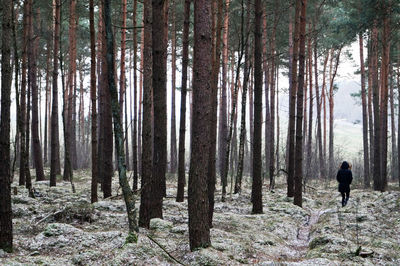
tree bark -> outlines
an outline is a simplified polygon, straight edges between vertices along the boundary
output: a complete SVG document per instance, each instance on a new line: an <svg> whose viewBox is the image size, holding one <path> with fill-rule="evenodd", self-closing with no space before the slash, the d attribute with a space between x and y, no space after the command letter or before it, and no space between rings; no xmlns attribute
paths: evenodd
<svg viewBox="0 0 400 266"><path fill-rule="evenodd" d="M293 197L295 192L294 190L295 186L294 184L295 182L295 140L296 104L297 74L298 48L299 50L299 31L300 1L296 0L295 14L294 29L293 54L292 63L292 74L290 78L291 88L290 94L289 119L289 153L288 174L288 178L287 182L288 184L288 188L287 193L288 197Z"/></svg>
<svg viewBox="0 0 400 266"><path fill-rule="evenodd" d="M98 202L97 189L97 178L98 174L97 157L97 123L96 90L96 51L95 36L94 13L94 0L90 0L89 4L90 22L90 43L91 57L90 80L90 87L91 109L91 156L92 163L91 168L92 172L91 187L91 203Z"/></svg>
<svg viewBox="0 0 400 266"><path fill-rule="evenodd" d="M193 115L190 171L189 176L188 199L189 223L189 239L191 252L198 248L207 247L211 245L210 238L209 213L208 188L207 184L208 180L208 169L204 166L209 164L209 152L210 146L209 141L210 123L211 115L210 111L212 107L210 101L212 93L211 84L212 77L211 72L212 57L210 53L212 46L210 21L211 23L211 1L203 0L196 0L194 3L194 46L193 69Z"/></svg>
<svg viewBox="0 0 400 266"><path fill-rule="evenodd" d="M154 193L152 196L155 204L152 209L152 213L151 218L162 218L162 204L163 198L166 194L166 179L165 175L166 171L167 155L167 113L166 80L166 52L167 44L165 38L165 8L166 0L152 0L152 34L153 72L153 99L154 121L153 125L154 129L154 138L153 167Z"/></svg>
<svg viewBox="0 0 400 266"><path fill-rule="evenodd" d="M296 133L296 143L295 156L296 160L295 165L294 200L294 204L302 208L302 198L303 156L303 129L302 125L303 121L303 91L304 83L305 61L305 55L306 21L306 10L307 0L297 0L301 6L300 23L300 27L299 32L300 36L299 45L299 70L298 77L297 100L297 110Z"/></svg>
<svg viewBox="0 0 400 266"><path fill-rule="evenodd" d="M171 35L172 33L171 42L171 49L172 53L171 60L172 75L171 82L171 123L170 156L170 172L174 174L177 172L177 152L176 129L176 106L175 101L176 79L176 14L175 16L176 8L175 0L172 3L172 26Z"/></svg>
<svg viewBox="0 0 400 266"><path fill-rule="evenodd" d="M254 101L254 132L253 155L253 171L252 196L252 213L258 214L263 212L262 197L262 165L261 150L262 108L262 82L263 78L261 57L262 59L262 34L261 30L262 10L261 0L255 0L254 7L255 16L254 29Z"/></svg>
<svg viewBox="0 0 400 266"><path fill-rule="evenodd" d="M0 248L7 252L13 252L13 237L11 197L10 154L10 123L11 95L12 72L11 59L12 12L13 4L11 0L6 0L2 2L2 27L1 66L1 100L0 145L0 157L1 161L0 168Z"/></svg>
<svg viewBox="0 0 400 266"><path fill-rule="evenodd" d="M143 62L143 99L142 142L143 146L142 155L142 167L141 200L139 218L139 226L149 228L150 224L150 220L153 216L152 212L153 208L158 203L154 199L156 191L154 191L154 179L152 174L153 162L153 127L152 129L153 119L152 115L153 109L152 63L152 11L151 0L144 0L144 27L142 51L143 51L143 58L147 58Z"/></svg>
<svg viewBox="0 0 400 266"><path fill-rule="evenodd" d="M359 33L359 42L360 58L361 80L361 90L362 106L363 128L363 146L364 154L363 152L364 158L364 188L369 188L370 186L369 175L369 161L368 138L368 127L367 104L366 93L365 78L364 55L363 37L362 33Z"/></svg>
<svg viewBox="0 0 400 266"><path fill-rule="evenodd" d="M185 0L184 7L184 17L183 40L182 42L183 46L182 57L182 65L181 100L180 122L179 137L179 150L178 173L178 184L176 202L184 202L184 197L185 175L185 145L186 123L186 108L187 86L188 69L189 53L189 38L190 16L190 8L191 0Z"/></svg>
<svg viewBox="0 0 400 266"><path fill-rule="evenodd" d="M107 62L107 67L108 87L110 91L114 124L114 132L118 163L119 182L122 190L127 211L129 230L129 235L133 236L137 241L137 234L139 230L136 217L137 215L137 210L135 207L135 196L129 185L126 173L125 159L123 139L123 132L121 118L119 114L120 109L118 102L118 95L114 77L115 67L114 62L115 60L112 28L111 21L111 0L104 0L104 22L106 30Z"/></svg>
<svg viewBox="0 0 400 266"><path fill-rule="evenodd" d="M39 135L39 120L38 116L39 112L38 107L38 98L37 75L37 70L36 55L35 42L39 41L36 37L35 39L33 33L34 32L32 4L32 0L28 0L30 1L29 10L28 9L29 14L28 18L29 28L28 53L28 77L30 80L31 89L32 97L32 123L31 125L32 135L34 159L34 163L36 171L36 181L40 181L44 180L43 161Z"/></svg>
<svg viewBox="0 0 400 266"><path fill-rule="evenodd" d="M60 163L59 150L60 152L59 136L58 113L58 55L59 51L60 17L60 11L61 5L60 0L55 0L54 34L53 57L53 84L52 92L53 96L52 101L51 128L51 154L50 177L50 186L56 186L56 179L58 167L57 167Z"/></svg>

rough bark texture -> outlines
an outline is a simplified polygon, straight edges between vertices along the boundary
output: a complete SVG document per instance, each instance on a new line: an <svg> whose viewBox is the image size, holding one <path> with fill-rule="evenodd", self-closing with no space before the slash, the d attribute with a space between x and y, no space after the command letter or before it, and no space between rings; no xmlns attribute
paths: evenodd
<svg viewBox="0 0 400 266"><path fill-rule="evenodd" d="M137 64L137 30L138 29L134 28L133 33L133 97L134 105L131 104L131 115L132 113L132 106L134 114L133 118L132 137L131 135L132 143L132 159L133 181L133 190L138 190L138 125L137 102L137 70L136 72ZM133 8L133 26L136 27L137 21L136 23L137 15L137 1L135 0ZM139 118L139 133L140 131L141 122ZM140 98L139 106L141 106L141 100ZM141 93L141 86L140 88L140 95ZM132 101L132 95L131 98ZM132 116L131 119L132 121Z"/></svg>
<svg viewBox="0 0 400 266"><path fill-rule="evenodd" d="M221 101L219 107L219 128L218 137L219 169L220 175L221 177L225 175L225 162L224 157L226 153L227 143L227 132L228 128L227 119L227 94L228 72L228 60L229 22L229 12L230 0L227 0L225 4L224 24L223 33L223 41L222 64Z"/></svg>
<svg viewBox="0 0 400 266"><path fill-rule="evenodd" d="M156 203L154 200L154 181L152 176L153 160L153 132L152 128L153 120L152 116L153 104L152 81L152 30L151 26L152 20L152 11L151 0L144 0L144 27L143 44L142 48L143 52L143 58L148 59L143 61L143 115L142 138L143 149L142 152L142 167L141 200L139 218L139 226L149 228L153 207Z"/></svg>
<svg viewBox="0 0 400 266"><path fill-rule="evenodd" d="M211 88L211 70L212 58L210 52L212 48L210 23L211 21L211 1L205 0L196 0L194 3L194 47L193 70L193 116L191 150L191 158L189 178L188 197L189 225L189 236L190 248L192 251L198 248L207 247L211 245L210 239L209 212L208 189L207 183L208 179L208 169L204 166L209 164L209 139L211 112L211 107L210 98L212 93Z"/></svg>
<svg viewBox="0 0 400 266"><path fill-rule="evenodd" d="M50 176L50 186L56 186L56 177L58 173L58 167L57 167L60 163L60 159L59 154L60 150L59 137L58 112L58 97L54 97L58 94L58 61L59 45L60 23L60 0L55 0L54 36L53 55L53 85L52 92L53 96L52 101L51 128L51 153Z"/></svg>
<svg viewBox="0 0 400 266"><path fill-rule="evenodd" d="M7 252L12 252L13 248L12 221L11 192L10 159L10 119L11 97L12 68L10 59L11 54L12 14L12 10L13 5L11 0L3 0L1 4L2 10L2 34L1 39L2 43L1 50L1 104L0 141L0 158L1 162L0 167L0 248Z"/></svg>
<svg viewBox="0 0 400 266"><path fill-rule="evenodd" d="M98 173L97 162L97 127L96 92L96 54L95 37L94 14L94 0L89 0L90 24L90 41L91 57L90 80L90 87L91 109L91 147L92 163L91 167L92 171L91 190L91 203L98 202L97 191L97 177Z"/></svg>
<svg viewBox="0 0 400 266"><path fill-rule="evenodd" d="M372 75L373 104L374 124L374 164L373 171L374 185L374 190L381 190L382 186L381 173L381 160L380 162L381 155L380 151L381 147L380 145L381 133L380 128L381 122L380 124L379 99L378 69L378 30L376 25L377 21L374 21L374 25L372 31L371 56L371 66L370 75Z"/></svg>
<svg viewBox="0 0 400 266"><path fill-rule="evenodd" d="M136 217L137 215L137 210L135 207L135 196L129 185L126 174L126 170L124 149L123 132L121 118L119 112L118 95L114 77L115 69L114 61L115 61L113 42L113 37L111 21L111 10L110 5L111 0L105 0L104 7L104 22L106 30L107 62L108 70L107 74L112 106L112 111L114 123L114 132L118 163L119 182L122 190L127 210L129 229L129 235L136 239L137 239L137 234L139 230Z"/></svg>
<svg viewBox="0 0 400 266"><path fill-rule="evenodd" d="M185 175L185 145L186 123L186 107L187 85L188 70L189 52L189 37L190 15L190 8L191 0L185 0L184 7L184 18L183 39L182 66L181 101L180 121L179 138L179 150L178 173L178 184L176 202L184 202L184 197Z"/></svg>
<svg viewBox="0 0 400 266"><path fill-rule="evenodd" d="M152 197L155 203L152 209L152 213L151 218L162 218L162 204L163 198L166 194L166 181L167 145L167 117L166 76L166 52L165 29L164 25L165 15L164 8L165 0L152 0L152 41L153 71L152 75L153 81L153 99L154 121L153 125L154 129L154 140L153 165L154 193Z"/></svg>
<svg viewBox="0 0 400 266"><path fill-rule="evenodd" d="M287 182L288 184L288 188L287 193L288 197L294 197L294 189L295 167L295 136L296 108L296 100L297 78L297 64L298 58L299 36L299 25L300 1L296 0L295 16L294 33L293 49L292 68L292 74L290 78L291 88L290 94L289 119L289 132L288 130L289 137L288 174L288 178Z"/></svg>
<svg viewBox="0 0 400 266"><path fill-rule="evenodd" d="M306 10L307 0L296 0L301 3L300 26L299 35L300 33L299 54L299 68L298 77L297 100L297 111L296 132L295 165L294 200L294 204L301 207L302 205L302 196L303 162L303 155L304 157L303 148L303 100L304 96L303 94L304 84L305 62L305 49L306 27Z"/></svg>
<svg viewBox="0 0 400 266"><path fill-rule="evenodd" d="M261 0L255 0L254 9L255 14L254 31L254 102L254 132L253 155L253 171L252 194L252 213L257 214L263 212L262 197L262 169L261 146L262 112L262 80L263 78L261 57L262 59L262 34L261 30L262 10Z"/></svg>

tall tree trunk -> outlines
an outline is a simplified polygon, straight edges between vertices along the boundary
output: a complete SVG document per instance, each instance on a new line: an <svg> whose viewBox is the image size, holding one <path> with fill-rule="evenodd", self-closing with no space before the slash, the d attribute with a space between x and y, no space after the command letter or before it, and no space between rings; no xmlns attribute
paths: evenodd
<svg viewBox="0 0 400 266"><path fill-rule="evenodd" d="M295 140L296 106L296 100L297 78L297 63L298 59L299 39L299 27L300 5L300 1L296 0L295 14L294 35L293 47L292 70L292 74L290 78L291 88L290 95L289 118L289 153L288 174L288 178L287 182L288 184L288 188L287 193L288 197L293 197L295 192L294 190L295 186Z"/></svg>
<svg viewBox="0 0 400 266"><path fill-rule="evenodd" d="M311 23L309 23L309 32L307 48L308 48L308 60L309 88L309 118L308 133L308 137L306 147L307 150L306 155L306 169L305 178L307 179L311 177L311 171L312 151L312 143L313 121L313 87L312 68L313 64L312 55L312 48L311 41L312 37L311 34L312 30ZM317 64L317 62L314 63Z"/></svg>
<svg viewBox="0 0 400 266"><path fill-rule="evenodd" d="M141 34L141 49L140 54L141 52L140 66L141 72L140 70L139 85L139 97L138 118L138 144L137 149L138 155L138 173L141 177L142 175L142 124L142 120L143 114L142 110L143 106L143 97L144 91L143 93L144 88L143 83L143 72L144 57L143 55L144 51L143 46L144 48L144 29L142 29ZM135 65L134 68L136 69Z"/></svg>
<svg viewBox="0 0 400 266"><path fill-rule="evenodd" d="M227 94L228 72L228 60L229 22L229 8L231 0L227 0L225 3L225 10L223 28L223 40L222 63L222 71L221 94L221 99L219 113L219 132L218 141L219 145L218 150L219 156L219 168L221 177L227 175L223 172L226 170L224 157L226 153L227 145L227 130L228 126L227 121Z"/></svg>
<svg viewBox="0 0 400 266"><path fill-rule="evenodd" d="M47 37L47 45L46 66L46 72L45 99L45 111L44 132L44 152L43 150L44 156L44 164L46 165L48 162L48 131L49 133L48 127L48 123L50 115L50 101L51 93L49 81L50 79L50 67L51 47L51 37Z"/></svg>
<svg viewBox="0 0 400 266"><path fill-rule="evenodd" d="M56 175L59 174L57 170L60 163L59 150L60 152L59 136L58 113L58 55L59 51L60 17L60 13L61 5L60 0L55 0L54 31L53 59L53 66L52 93L53 97L52 99L51 130L51 153L50 176L50 186L56 186Z"/></svg>
<svg viewBox="0 0 400 266"><path fill-rule="evenodd" d="M364 188L369 188L370 186L369 175L369 161L368 138L368 125L367 106L366 93L365 78L364 55L363 37L362 33L359 33L359 42L360 58L361 80L361 90L362 106L363 128L363 135L364 165Z"/></svg>
<svg viewBox="0 0 400 266"><path fill-rule="evenodd" d="M338 67L339 65L340 56L342 48L341 47L336 51L335 62L335 63L332 70L333 71L332 75L330 75L329 100L329 178L332 179L335 177L334 174L335 165L334 160L334 131L333 127L334 121L334 80L336 76ZM334 52L332 49L331 62L332 62L334 58Z"/></svg>
<svg viewBox="0 0 400 266"><path fill-rule="evenodd" d="M91 157L92 163L91 168L92 172L91 187L91 203L98 202L97 189L97 179L98 175L97 156L97 127L96 92L96 51L95 36L94 13L94 0L90 0L89 4L90 22L90 43L91 57L90 80L90 87L91 109Z"/></svg>
<svg viewBox="0 0 400 266"><path fill-rule="evenodd" d="M387 190L388 183L387 176L387 171L388 155L387 157L388 141L388 90L390 62L390 30L390 6L385 6L383 23L382 42L382 54L381 77L381 107L380 109L381 123L381 181L382 181L380 189L383 192Z"/></svg>
<svg viewBox="0 0 400 266"><path fill-rule="evenodd" d="M137 240L137 234L139 230L137 219L137 212L135 206L135 201L136 197L130 187L128 181L126 174L125 157L124 152L123 133L121 117L119 114L120 109L119 109L117 88L115 82L114 74L115 70L114 60L115 61L113 42L113 37L111 21L111 0L105 0L104 7L104 22L106 31L107 61L107 67L108 87L110 91L114 124L115 140L118 162L119 182L122 190L127 211L129 230L129 235Z"/></svg>
<svg viewBox="0 0 400 266"><path fill-rule="evenodd" d="M265 143L265 168L269 175L269 171L271 152L270 154L271 146L270 148L271 142L271 116L270 99L269 94L270 96L270 86L271 82L270 80L271 54L271 49L267 53L267 48L268 44L267 41L268 37L267 24L267 17L264 10L263 15L263 64L264 76L265 98Z"/></svg>
<svg viewBox="0 0 400 266"><path fill-rule="evenodd" d="M11 161L10 154L10 120L11 98L12 68L10 59L11 57L12 14L13 4L11 0L6 0L2 2L2 25L1 68L1 106L0 139L0 157L1 161L0 168L0 248L7 252L12 252L13 248L13 237L11 197L11 180L10 171Z"/></svg>
<svg viewBox="0 0 400 266"><path fill-rule="evenodd" d="M368 42L368 56L367 54L368 60L368 109L368 113L369 141L369 171L370 175L373 174L374 157L374 127L373 114L372 101L373 101L372 97L373 93L372 76L371 69L372 71L371 48L372 40L371 36L371 32L369 33ZM371 182L371 177L370 180Z"/></svg>
<svg viewBox="0 0 400 266"><path fill-rule="evenodd" d="M28 127L26 119L26 111L27 107L26 98L26 90L27 82L26 78L27 62L27 50L28 28L27 17L28 1L26 0L24 2L23 27L23 32L22 55L22 60L21 65L22 69L21 74L22 75L21 80L21 95L20 108L21 122L20 120L21 126L21 132L20 149L21 153L20 158L20 170L19 185L22 186L26 184L27 176L30 176L28 163L29 159L28 154L26 150L26 128Z"/></svg>
<svg viewBox="0 0 400 266"><path fill-rule="evenodd" d="M167 109L166 86L166 52L167 44L165 38L165 8L166 0L152 0L152 34L153 72L153 99L154 121L153 125L154 129L154 137L153 141L154 145L153 162L154 193L152 196L155 204L152 209L152 213L151 218L162 218L162 204L163 198L166 194L166 178L165 178L167 158Z"/></svg>
<svg viewBox="0 0 400 266"><path fill-rule="evenodd" d="M171 129L170 154L171 152L170 159L170 172L174 174L177 172L177 153L176 130L176 108L175 101L176 79L176 16L175 18L176 7L175 0L172 3L172 26L171 35L172 33L171 42L171 52L172 50L171 63L172 73L171 84L172 88L171 89Z"/></svg>
<svg viewBox="0 0 400 266"><path fill-rule="evenodd" d="M36 55L35 42L39 41L36 37L35 39L33 33L34 32L33 27L34 27L33 22L32 0L28 0L30 1L29 15L28 17L29 23L29 30L28 53L28 73L30 81L32 97L32 126L31 124L33 147L34 159L34 163L36 171L36 181L40 181L44 180L43 162L42 153L39 136L39 126L38 128L39 121L38 116L39 112L38 107L38 99L37 74L37 70Z"/></svg>
<svg viewBox="0 0 400 266"><path fill-rule="evenodd" d="M396 139L396 135L395 114L394 93L394 83L393 70L393 66L394 65L390 64L390 72L389 76L390 82L389 86L390 94L390 100L391 128L391 180L395 180L395 179L397 175L398 168L397 167L397 154Z"/></svg>
<svg viewBox="0 0 400 266"><path fill-rule="evenodd" d="M183 38L182 45L183 43L182 62L181 102L180 120L179 139L179 150L178 173L178 184L176 202L184 202L185 171L185 145L186 123L186 105L187 87L187 83L189 55L189 38L190 16L190 8L191 0L185 0L184 7L184 13Z"/></svg>
<svg viewBox="0 0 400 266"><path fill-rule="evenodd" d="M193 121L192 128L191 157L188 192L189 230L189 236L190 248L192 251L198 248L211 246L210 237L209 214L208 187L207 185L208 179L208 169L204 166L209 164L209 151L210 147L209 140L211 114L209 110L212 108L210 100L212 95L211 82L212 77L211 74L212 56L210 52L212 48L211 33L211 1L205 0L198 0L194 2L194 46L193 69Z"/></svg>
<svg viewBox="0 0 400 266"><path fill-rule="evenodd" d="M381 147L380 142L381 138L380 125L381 127L379 107L380 98L379 95L378 72L378 35L377 22L375 19L372 31L371 56L371 66L370 75L372 75L373 104L374 120L374 165L373 169L374 185L374 190L381 190L382 186L381 173L381 160L380 162L381 154Z"/></svg>
<svg viewBox="0 0 400 266"><path fill-rule="evenodd" d="M262 10L261 0L255 0L254 9L255 14L254 31L254 100L255 98L254 107L254 132L253 155L253 173L252 192L251 196L253 205L252 209L252 213L257 214L263 212L262 197L262 163L261 152L262 110L262 82L263 78L261 57L262 59L262 34L261 30Z"/></svg>
<svg viewBox="0 0 400 266"><path fill-rule="evenodd" d="M306 10L307 0L297 0L301 5L300 24L299 35L300 33L299 48L299 70L298 77L297 100L297 110L296 133L296 143L295 156L296 160L295 165L294 204L301 207L302 205L302 188L303 166L303 129L302 125L303 121L303 91L304 83L305 61L305 49L306 27Z"/></svg>
<svg viewBox="0 0 400 266"><path fill-rule="evenodd" d="M244 163L244 145L246 134L246 113L247 91L249 81L250 71L250 66L249 43L246 37L246 42L245 40L244 32L242 32L241 40L245 47L245 56L243 84L242 94L242 98L241 105L242 103L241 112L241 124L239 142L239 152L238 167L235 182L234 194L241 192L241 186L243 173ZM248 8L246 16L246 36L248 36L250 31L250 9ZM250 1L248 0L248 5L249 7Z"/></svg>
<svg viewBox="0 0 400 266"><path fill-rule="evenodd" d="M134 114L133 120L132 135L131 137L132 141L132 154L133 162L132 160L133 180L133 190L138 190L138 128L137 130L138 125L137 102L137 70L136 72L137 64L137 29L135 28L137 23L136 21L137 17L137 1L135 0L133 8L133 24L134 28L133 33L133 95L134 105L131 104L131 121L132 119L132 107ZM139 120L139 131L140 133L141 124L140 117ZM141 106L141 100L140 98L139 106ZM141 93L141 85L140 87L140 95ZM132 95L131 98L132 101Z"/></svg>
<svg viewBox="0 0 400 266"><path fill-rule="evenodd" d="M143 117L142 121L143 125L142 138L142 143L143 147L142 154L142 165L141 200L139 218L139 226L149 228L150 224L150 220L152 217L153 206L157 205L158 201L154 199L156 191L154 191L154 180L152 172L153 164L153 127L152 129L153 119L152 115L153 109L152 63L152 9L151 0L144 0L143 14L144 26L142 48L143 54L142 58L146 58L143 62Z"/></svg>
<svg viewBox="0 0 400 266"><path fill-rule="evenodd" d="M210 138L208 172L208 189L209 211L209 216L208 214L210 228L214 227L212 224L214 205L214 197L216 178L216 160L217 128L217 118L218 96L218 81L220 65L221 46L222 24L223 18L222 14L223 6L223 0L218 0L214 2L217 6L215 36L215 43L213 43L213 47L211 77L211 101ZM224 189L222 192L222 201L224 201Z"/></svg>

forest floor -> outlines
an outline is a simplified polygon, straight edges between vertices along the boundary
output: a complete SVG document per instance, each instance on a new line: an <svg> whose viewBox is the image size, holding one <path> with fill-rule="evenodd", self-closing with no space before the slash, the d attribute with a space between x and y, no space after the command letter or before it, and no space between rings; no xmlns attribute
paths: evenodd
<svg viewBox="0 0 400 266"><path fill-rule="evenodd" d="M98 203L90 204L90 174L86 171L78 171L73 174L76 193L72 193L71 183L60 181L57 186L50 188L48 181L32 182L36 192L36 198L30 198L24 188L13 182L13 197L14 253L6 254L0 250L0 265L13 265L39 264L48 265L163 265L175 264L194 265L230 265L245 264L274 265L374 265L379 264L400 265L400 193L395 183L391 184L391 191L383 193L360 189L354 184L348 205L344 208L340 207L340 196L333 181L329 184L313 181L303 196L303 208L295 207L287 196L283 177L278 179L275 191L270 193L265 185L263 191L264 215L251 215L250 183L245 182L242 194L228 196L226 202L221 202L221 189L217 186L214 220L214 226L211 230L212 247L190 253L188 242L188 226L187 199L182 203L175 203L176 183L173 177L169 176L167 194L163 207L164 220L152 219L150 230L140 229L139 239L136 244L125 244L128 226L124 203L121 196L114 196L110 199L99 199ZM114 178L113 195L121 194L116 178Z"/></svg>

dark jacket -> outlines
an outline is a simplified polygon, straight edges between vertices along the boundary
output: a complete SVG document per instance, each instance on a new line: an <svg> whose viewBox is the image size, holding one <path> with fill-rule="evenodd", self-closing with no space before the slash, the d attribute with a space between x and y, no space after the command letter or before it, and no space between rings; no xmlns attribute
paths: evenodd
<svg viewBox="0 0 400 266"><path fill-rule="evenodd" d="M339 182L339 186L338 188L339 192L350 192L350 184L352 183L352 179L353 179L351 170L349 168L349 164L345 161L344 161L341 166L341 169L338 171L337 176L337 181Z"/></svg>

